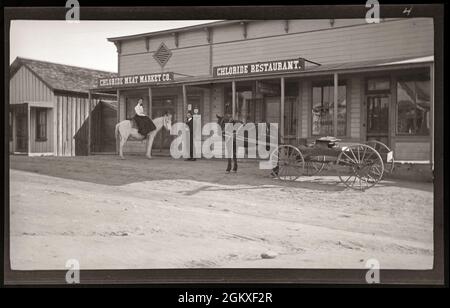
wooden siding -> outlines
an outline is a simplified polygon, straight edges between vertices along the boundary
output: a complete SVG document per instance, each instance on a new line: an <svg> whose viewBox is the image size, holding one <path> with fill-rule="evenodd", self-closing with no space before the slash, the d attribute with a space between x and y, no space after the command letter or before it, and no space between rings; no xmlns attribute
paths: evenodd
<svg viewBox="0 0 450 308"><path fill-rule="evenodd" d="M329 29L336 29L341 27L345 27L357 25L362 25L366 24L365 19L333 19L334 24L332 26L329 19L311 19L307 20L297 19L289 20L289 33L303 32L312 31L324 30ZM282 24L282 29L284 32L284 21ZM386 19L383 21L388 21L392 19Z"/></svg>
<svg viewBox="0 0 450 308"><path fill-rule="evenodd" d="M37 107L30 107L30 146L29 153L54 153L54 148L53 117L53 110L49 108L46 108L47 116L47 126L46 130L47 134L47 140L41 141L36 140L36 123L37 119L36 115Z"/></svg>
<svg viewBox="0 0 450 308"><path fill-rule="evenodd" d="M56 95L56 138L57 138L55 155L60 156L75 156L79 152L76 148L76 141L75 137L81 128L87 121L89 114L89 101L87 97L80 97L61 95ZM100 100L98 99L92 99L93 110ZM85 136L86 144L87 142L87 136Z"/></svg>
<svg viewBox="0 0 450 308"><path fill-rule="evenodd" d="M48 87L27 68L23 65L12 77L10 81L10 104L18 104L23 103L28 101L37 102L52 102L54 97L52 90Z"/></svg>
<svg viewBox="0 0 450 308"><path fill-rule="evenodd" d="M183 49L177 49L171 50L172 54L171 57L162 69L160 65L153 57L154 52L142 53L131 55L121 55L119 63L120 67L119 69L121 75L143 74L153 72L171 71L177 73L189 75L193 76L198 75L208 75L210 70L209 61L209 46L198 46L200 47L195 47ZM176 78L181 76L175 76Z"/></svg>
<svg viewBox="0 0 450 308"><path fill-rule="evenodd" d="M220 43L239 40L243 40L244 39L242 25L237 24L233 24L231 25L224 26L222 27L218 27L213 29L214 37L214 43Z"/></svg>
<svg viewBox="0 0 450 308"><path fill-rule="evenodd" d="M112 105L101 101L93 108L92 113L91 140L91 152L99 153L100 152L116 152L115 127L117 120L117 109ZM89 126L88 121L81 121L80 127L77 131L74 137L75 141L75 156L88 155L88 134ZM77 108L78 111L81 111L81 108Z"/></svg>
<svg viewBox="0 0 450 308"><path fill-rule="evenodd" d="M434 53L433 42L433 24L431 19L419 18L386 22L378 24L367 24L356 26L272 37L261 39L245 40L213 45L213 66L288 58L303 57L324 64L402 57L430 55ZM240 31L231 27L227 31L235 33ZM230 35L231 40L235 37ZM217 32L214 37L217 39Z"/></svg>
<svg viewBox="0 0 450 308"><path fill-rule="evenodd" d="M361 100L361 92L363 89L363 80L359 77L353 77L349 79L349 82L347 87L347 91L350 91L350 99L348 102L347 112L351 113L347 119L349 119L349 123L346 124L350 126L349 130L351 138L360 138L361 124L361 107L363 103ZM366 121L362 121L363 123Z"/></svg>
<svg viewBox="0 0 450 308"><path fill-rule="evenodd" d="M179 48L182 48L192 46L208 44L207 37L207 32L204 30L194 30L196 31L192 31L179 33Z"/></svg>
<svg viewBox="0 0 450 308"><path fill-rule="evenodd" d="M144 38L123 41L119 58L119 70L121 75L139 74L153 72L168 71L195 76L210 75L210 64L214 66L289 58L303 57L324 64L404 57L416 57L434 54L433 37L433 19L421 18L386 20L378 24L368 24L361 20L336 20L333 28L328 19L322 20L289 20L289 33L284 30L285 25L284 21L271 20L265 21L250 21L247 26L247 39L243 35L243 26L239 24L213 28L212 33L212 58L210 63L210 46L207 42L207 35L205 30L196 30L191 32L179 33L179 46L175 47L175 40L173 35L163 35L150 38L148 52ZM163 69L159 65L152 55L162 42L170 49L173 54Z"/></svg>
<svg viewBox="0 0 450 308"><path fill-rule="evenodd" d="M430 142L396 142L395 145L394 152L396 160L405 160L409 161L420 160L430 160L431 156L430 151Z"/></svg>
<svg viewBox="0 0 450 308"><path fill-rule="evenodd" d="M308 138L309 136L309 129L311 113L311 82L308 80L304 80L301 84L301 96L300 100L301 118L300 116L301 128L299 132L298 132L300 137L303 138Z"/></svg>

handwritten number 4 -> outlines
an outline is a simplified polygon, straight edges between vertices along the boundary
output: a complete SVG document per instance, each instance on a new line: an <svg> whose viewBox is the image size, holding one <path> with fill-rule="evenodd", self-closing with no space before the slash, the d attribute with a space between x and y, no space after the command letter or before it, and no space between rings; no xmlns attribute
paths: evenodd
<svg viewBox="0 0 450 308"><path fill-rule="evenodd" d="M403 14L407 14L405 15L409 16L412 10L412 8L405 8L403 12Z"/></svg>

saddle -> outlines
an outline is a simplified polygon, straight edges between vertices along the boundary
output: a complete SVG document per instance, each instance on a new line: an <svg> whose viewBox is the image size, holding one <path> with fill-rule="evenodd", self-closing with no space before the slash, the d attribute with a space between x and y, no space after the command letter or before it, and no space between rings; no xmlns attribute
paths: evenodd
<svg viewBox="0 0 450 308"><path fill-rule="evenodd" d="M137 123L134 118L132 118L128 120L131 122L131 128L138 129L138 127Z"/></svg>
<svg viewBox="0 0 450 308"><path fill-rule="evenodd" d="M146 136L152 131L156 129L156 127L152 120L147 116L137 116L137 115L132 118L132 128L136 128L141 135Z"/></svg>

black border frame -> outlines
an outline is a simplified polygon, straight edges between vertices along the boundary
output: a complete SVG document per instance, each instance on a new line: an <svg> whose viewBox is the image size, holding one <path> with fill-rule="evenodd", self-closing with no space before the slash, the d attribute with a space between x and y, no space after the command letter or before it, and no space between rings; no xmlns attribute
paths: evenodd
<svg viewBox="0 0 450 308"><path fill-rule="evenodd" d="M443 168L444 153L443 124L443 98L444 4L439 4L381 5L381 18L404 17L403 10L407 7L413 7L410 17L434 17L435 83L435 96L434 123L435 127L434 192L434 264L432 270L380 270L381 284L410 285L441 285L447 282L448 256L448 243L444 241L444 233L448 236L447 218L448 212L444 205ZM227 284L233 283L296 284L358 284L367 285L365 281L366 270L342 269L149 269L147 270L87 270L80 273L82 284L167 284L171 285L183 283L196 284L202 283ZM189 7L185 6L171 7L114 7L104 8L90 4L81 5L80 14L82 20L113 20L216 19L300 19L323 18L327 19L350 18L364 18L367 10L364 0L361 4L346 6L342 5L268 6L209 6ZM65 270L33 271L11 271L9 256L9 158L8 150L10 138L5 138L4 205L4 228L2 228L4 243L4 283L10 285L65 285ZM5 99L9 102L9 53L9 35L10 21L14 19L30 19L61 20L65 18L66 8L62 6L56 7L25 7L5 8L4 15L5 34L4 61L4 81ZM8 104L4 104L5 136L8 136ZM43 5L37 2L32 5Z"/></svg>

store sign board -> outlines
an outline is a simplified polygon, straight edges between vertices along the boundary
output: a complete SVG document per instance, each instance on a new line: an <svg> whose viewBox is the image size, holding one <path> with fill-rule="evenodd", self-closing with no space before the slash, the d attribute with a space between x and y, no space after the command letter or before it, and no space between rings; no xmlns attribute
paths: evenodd
<svg viewBox="0 0 450 308"><path fill-rule="evenodd" d="M213 72L213 77L226 77L243 76L257 74L270 74L282 72L288 72L301 71L305 69L305 60L302 58L298 58L296 59L282 60L259 62L240 64L229 65L221 66L214 67Z"/></svg>
<svg viewBox="0 0 450 308"><path fill-rule="evenodd" d="M102 78L98 79L98 88L111 88L133 86L144 85L165 83L170 82L174 80L174 72L167 72L163 73L145 74L124 76L109 78Z"/></svg>
<svg viewBox="0 0 450 308"><path fill-rule="evenodd" d="M280 85L278 81L278 84L272 84L260 81L256 81L256 92L259 93L269 95L280 95Z"/></svg>

